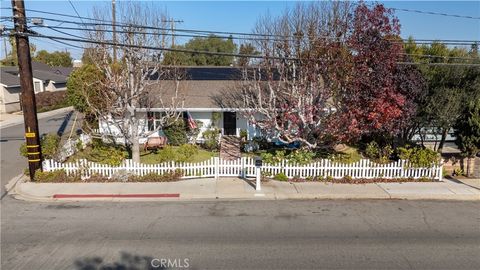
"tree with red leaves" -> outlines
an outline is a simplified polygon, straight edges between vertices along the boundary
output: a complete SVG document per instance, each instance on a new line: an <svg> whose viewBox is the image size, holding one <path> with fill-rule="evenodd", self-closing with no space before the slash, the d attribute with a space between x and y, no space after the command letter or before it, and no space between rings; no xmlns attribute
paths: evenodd
<svg viewBox="0 0 480 270"><path fill-rule="evenodd" d="M400 27L398 19L394 16L391 10L387 9L382 5L375 5L371 10L362 2L355 8L352 33L347 41L351 54L352 69L346 81L346 86L341 93L341 103L335 124L343 127L337 135L337 138L343 141L356 141L363 135L368 135L381 133L393 135L398 133L402 127L397 124L404 122L403 117L409 117L412 107L407 100L408 96L400 88L396 79L397 69L397 63L401 58L402 46L400 42L394 42L399 39Z"/></svg>

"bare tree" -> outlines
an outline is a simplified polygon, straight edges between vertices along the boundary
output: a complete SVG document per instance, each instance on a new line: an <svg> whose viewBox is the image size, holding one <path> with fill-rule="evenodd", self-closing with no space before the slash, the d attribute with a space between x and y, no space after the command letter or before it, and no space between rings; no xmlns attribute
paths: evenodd
<svg viewBox="0 0 480 270"><path fill-rule="evenodd" d="M119 12L116 39L117 43L122 45L117 45L118 62L114 63L112 55L112 45L101 43L96 45L90 50L93 61L96 66L103 74L103 79L97 82L101 85L100 97L101 103L95 102L87 98L87 102L100 121L105 121L109 127L113 128L119 132L134 162L140 162L139 139L155 131L145 131L147 123L145 114L139 111L149 111L154 103L163 109L161 118L156 120L161 123L157 128L168 125L179 118L183 104L183 99L178 93L179 81L182 77L177 69L161 66L160 62L163 52L152 48L162 47L166 39L164 31L155 28L166 28L164 13L153 7L137 2L123 2L118 8ZM106 25L97 25L94 31L86 31L88 38L98 42L111 42L112 34ZM108 12L96 9L93 14L95 18L103 19L108 18ZM145 25L153 27L145 30ZM163 97L168 94L168 99Z"/></svg>
<svg viewBox="0 0 480 270"><path fill-rule="evenodd" d="M244 73L244 80L234 89L230 89L217 99L223 106L233 108L245 108L242 112L250 122L258 127L266 134L283 142L288 143L299 141L307 148L316 148L319 144L330 143L325 131L329 128L328 121L332 111L335 111L335 96L344 81L340 79L343 69L348 69L343 60L348 53L342 44L349 29L351 2L315 2L308 4L299 3L293 10L287 10L282 16L275 18L265 16L259 19L253 31L263 37L254 41L257 50L267 57L259 63L255 70L250 69Z"/></svg>

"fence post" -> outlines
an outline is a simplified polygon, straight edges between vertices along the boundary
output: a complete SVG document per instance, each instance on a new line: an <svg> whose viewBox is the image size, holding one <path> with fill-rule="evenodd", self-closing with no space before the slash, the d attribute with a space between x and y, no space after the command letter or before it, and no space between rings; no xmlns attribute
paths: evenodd
<svg viewBox="0 0 480 270"><path fill-rule="evenodd" d="M256 172L256 191L261 191L261 171L260 166L256 166L255 168Z"/></svg>
<svg viewBox="0 0 480 270"><path fill-rule="evenodd" d="M214 160L214 178L217 179L218 179L219 175L219 157L215 157Z"/></svg>

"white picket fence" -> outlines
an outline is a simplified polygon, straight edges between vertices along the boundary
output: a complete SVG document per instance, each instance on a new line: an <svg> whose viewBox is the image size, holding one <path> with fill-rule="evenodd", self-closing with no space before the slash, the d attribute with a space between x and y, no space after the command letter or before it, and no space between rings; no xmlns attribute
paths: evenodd
<svg viewBox="0 0 480 270"><path fill-rule="evenodd" d="M80 174L82 178L87 178L93 175L101 175L105 177L111 177L117 173L127 172L142 176L151 173L161 174L178 169L182 170L185 179L191 178L212 177L217 178L222 176L243 177L256 177L255 159L249 157L245 157L235 160L225 160L215 157L210 159L199 163L169 162L154 164L146 164L134 163L131 159L125 160L120 166L112 166L81 160L69 163L60 163L53 160L44 160L43 165L44 171L66 170L67 175ZM429 168L416 168L409 166L408 161L402 160L386 164L380 164L372 162L367 159L363 159L355 163L348 164L338 163L327 159L323 159L306 165L292 164L285 161L279 164L268 164L264 163L260 170L263 173L273 176L279 173L283 173L289 178L299 177L303 178L310 177L332 177L336 179L348 176L355 178L420 178L424 177L438 180L442 180L442 164L432 166Z"/></svg>

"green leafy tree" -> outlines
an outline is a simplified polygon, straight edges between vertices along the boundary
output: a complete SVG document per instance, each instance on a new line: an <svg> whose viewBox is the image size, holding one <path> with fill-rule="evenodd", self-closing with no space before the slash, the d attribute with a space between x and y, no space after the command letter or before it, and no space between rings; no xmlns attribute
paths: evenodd
<svg viewBox="0 0 480 270"><path fill-rule="evenodd" d="M0 61L1 66L18 66L17 51L15 39L14 37L10 37L9 40L11 51L7 54L5 58ZM33 56L36 50L36 48L35 44L31 43L30 44L30 54Z"/></svg>
<svg viewBox="0 0 480 270"><path fill-rule="evenodd" d="M462 66L432 65L419 65L419 69L426 80L427 86L426 97L418 101L417 108L417 115L414 120L418 122L418 128L432 128L435 135L440 136L440 141L436 147L438 152L442 151L448 132L453 126L461 115L463 106L462 103L465 97L470 95L469 92L473 83L480 74L480 70L475 67ZM418 46L411 38L405 42L404 47L405 51L409 56L412 61L419 63L442 63L449 64L460 62L466 64L465 60L455 58L455 57L468 58L474 58L466 63L480 63L478 52L474 45L470 51L464 48L452 47L448 47L444 44L438 42L428 45ZM429 57L425 57L421 55L432 55Z"/></svg>
<svg viewBox="0 0 480 270"><path fill-rule="evenodd" d="M254 46L250 43L245 43L247 44L241 44L239 50L239 54L248 55L255 55L259 54L259 53ZM238 66L243 66L241 67L247 66L250 64L251 58L245 57L239 57L237 61Z"/></svg>
<svg viewBox="0 0 480 270"><path fill-rule="evenodd" d="M191 53L177 52L167 52L164 57L163 64L168 65L180 65L203 66L227 66L232 65L234 60L233 56L212 55ZM224 39L212 35L206 38L197 37L190 40L184 45L177 46L174 48L196 51L223 52L221 53L235 53L237 48L232 38Z"/></svg>
<svg viewBox="0 0 480 270"><path fill-rule="evenodd" d="M45 50L39 50L33 60L36 61L44 63L50 66L54 66L71 67L72 65L72 57L71 57L69 52L67 52L55 51L51 53Z"/></svg>
<svg viewBox="0 0 480 270"><path fill-rule="evenodd" d="M477 92L467 103L458 121L455 125L457 139L456 143L462 152L463 155L467 157L467 161L466 175L469 176L470 172L470 159L475 157L480 151L480 83L480 79L477 79L475 85Z"/></svg>
<svg viewBox="0 0 480 270"><path fill-rule="evenodd" d="M100 93L101 89L101 84L100 82L104 77L101 71L94 65L90 64L86 64L79 68L74 70L70 75L67 82L67 98L69 103L78 111L86 114L87 115L91 114L91 104L94 103L95 107L101 107L104 101L101 97Z"/></svg>

